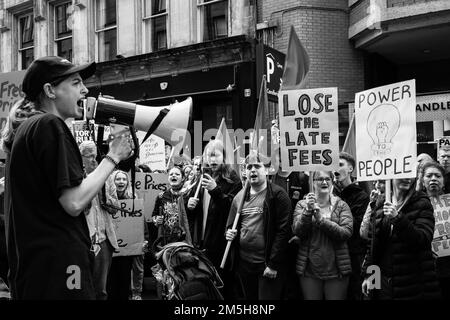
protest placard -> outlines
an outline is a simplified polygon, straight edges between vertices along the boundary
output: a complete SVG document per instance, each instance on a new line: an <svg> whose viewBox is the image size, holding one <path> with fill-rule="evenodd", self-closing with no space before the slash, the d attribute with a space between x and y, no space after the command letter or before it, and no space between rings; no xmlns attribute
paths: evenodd
<svg viewBox="0 0 450 320"><path fill-rule="evenodd" d="M430 199L434 208L435 223L435 227L433 239L432 244L432 250L440 257L446 256L450 255L450 194L445 194L436 198L431 196Z"/></svg>
<svg viewBox="0 0 450 320"><path fill-rule="evenodd" d="M22 90L22 82L25 72L26 71L16 71L18 72L0 73L0 132L2 131L6 124L10 109L17 101L21 99L25 96ZM7 156L0 148L0 158L3 159Z"/></svg>
<svg viewBox="0 0 450 320"><path fill-rule="evenodd" d="M163 139L155 135L150 135L149 137L143 144L140 144L139 157L139 163L147 165L152 171L159 170L164 171L166 170L165 157L165 143ZM139 130L136 134L138 139L140 143L142 143L144 136L145 138L146 133Z"/></svg>
<svg viewBox="0 0 450 320"><path fill-rule="evenodd" d="M119 247L119 253L114 253L113 256L122 256L139 255L143 254L144 230L143 201L142 199L134 199L134 211L132 211L133 207L133 199L127 199L125 200L119 200L120 208L125 209L124 211L118 210L112 217L118 243Z"/></svg>
<svg viewBox="0 0 450 320"><path fill-rule="evenodd" d="M76 121L72 121L72 132L77 144L79 145L84 141L93 141L94 136L93 132L94 128L94 123L92 122L89 123L89 129L87 122L82 120L74 120Z"/></svg>
<svg viewBox="0 0 450 320"><path fill-rule="evenodd" d="M415 80L410 80L376 88L357 93L355 97L356 150L357 154L357 176L359 181L401 178L416 178L416 159L417 155L416 136L416 116L415 107L416 103Z"/></svg>
<svg viewBox="0 0 450 320"><path fill-rule="evenodd" d="M280 91L279 98L280 139L281 161L282 169L286 171L307 171L334 170L338 168L339 160L338 113L338 97L337 88L318 88L320 89L297 90L292 90Z"/></svg>
<svg viewBox="0 0 450 320"><path fill-rule="evenodd" d="M151 222L151 218L157 196L161 193L169 189L168 182L168 173L151 173L137 172L136 174L135 189L138 196L139 197L144 199L144 213L145 221Z"/></svg>
<svg viewBox="0 0 450 320"><path fill-rule="evenodd" d="M450 146L450 137L440 137L437 142L438 142L438 147L437 149L439 155L439 151L442 147L446 147L449 148Z"/></svg>

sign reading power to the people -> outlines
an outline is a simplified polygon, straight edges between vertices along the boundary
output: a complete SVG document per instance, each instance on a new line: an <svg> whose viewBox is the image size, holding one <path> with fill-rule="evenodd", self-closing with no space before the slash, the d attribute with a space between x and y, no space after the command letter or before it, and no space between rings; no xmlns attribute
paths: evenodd
<svg viewBox="0 0 450 320"><path fill-rule="evenodd" d="M355 99L356 140L357 160L357 172L358 180L363 181L383 179L406 178L416 178L416 159L417 155L416 134L416 114L415 109L416 103L415 80L410 80L380 87L357 93Z"/></svg>

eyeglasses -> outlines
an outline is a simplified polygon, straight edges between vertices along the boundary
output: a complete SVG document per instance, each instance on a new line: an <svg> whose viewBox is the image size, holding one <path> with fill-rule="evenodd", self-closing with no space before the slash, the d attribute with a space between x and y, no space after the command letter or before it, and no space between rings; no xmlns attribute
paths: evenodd
<svg viewBox="0 0 450 320"><path fill-rule="evenodd" d="M314 181L319 182L323 183L321 182L325 181L328 183L331 182L331 178L329 177L322 177L318 178L315 178Z"/></svg>
<svg viewBox="0 0 450 320"><path fill-rule="evenodd" d="M263 166L260 164L247 164L246 167L247 170L251 170L253 166L255 169L259 169Z"/></svg>

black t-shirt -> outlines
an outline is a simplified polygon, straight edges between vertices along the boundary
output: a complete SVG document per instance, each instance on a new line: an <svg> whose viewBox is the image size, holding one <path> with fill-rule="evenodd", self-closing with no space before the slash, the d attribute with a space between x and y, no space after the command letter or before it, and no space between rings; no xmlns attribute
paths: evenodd
<svg viewBox="0 0 450 320"><path fill-rule="evenodd" d="M9 201L6 202L8 252L11 268L11 283L13 298L20 299L95 299L92 278L93 254L90 250L91 243L85 217L83 213L76 217L70 216L63 208L58 201L63 189L79 185L83 179L83 173L81 156L74 138L65 123L53 114L41 114L32 117L21 124L16 134L7 166L6 179Z"/></svg>

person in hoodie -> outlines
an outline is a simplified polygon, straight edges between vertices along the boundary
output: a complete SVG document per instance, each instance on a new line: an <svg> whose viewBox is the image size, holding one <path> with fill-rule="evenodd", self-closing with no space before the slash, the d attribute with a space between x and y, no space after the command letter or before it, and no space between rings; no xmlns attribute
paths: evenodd
<svg viewBox="0 0 450 320"><path fill-rule="evenodd" d="M353 228L354 232L348 241L352 269L352 273L349 280L349 285L347 293L347 298L351 300L362 300L361 286L363 279L360 274L363 261L367 246L366 240L361 237L359 232L362 221L370 200L369 196L363 188L353 181L351 175L355 168L355 159L349 154L345 152L340 152L339 157L339 169L335 174L334 189L336 195L340 197L343 201L347 203L350 208L353 219Z"/></svg>

